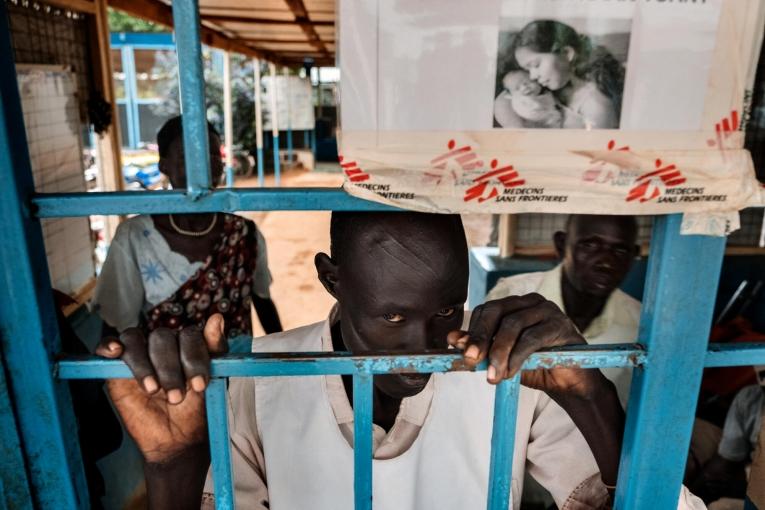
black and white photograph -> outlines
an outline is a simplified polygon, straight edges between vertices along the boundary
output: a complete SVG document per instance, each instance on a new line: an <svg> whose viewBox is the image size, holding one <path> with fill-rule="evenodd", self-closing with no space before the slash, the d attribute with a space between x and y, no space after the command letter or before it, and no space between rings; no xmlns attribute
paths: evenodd
<svg viewBox="0 0 765 510"><path fill-rule="evenodd" d="M555 19L531 19L527 17L504 17L500 19L495 93L493 107L493 124L495 128L550 129L614 129L619 127L631 30L631 19L585 18Z"/></svg>

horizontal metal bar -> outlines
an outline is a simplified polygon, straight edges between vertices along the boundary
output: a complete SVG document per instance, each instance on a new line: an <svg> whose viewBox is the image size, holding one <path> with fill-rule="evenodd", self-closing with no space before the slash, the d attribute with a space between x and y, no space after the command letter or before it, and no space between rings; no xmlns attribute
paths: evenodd
<svg viewBox="0 0 765 510"><path fill-rule="evenodd" d="M147 191L35 194L32 198L32 211L35 216L42 218L88 216L93 215L154 214L208 212L296 210L383 211L396 211L400 209L353 197L340 188L236 188L232 189L220 189L194 200L184 191Z"/></svg>
<svg viewBox="0 0 765 510"><path fill-rule="evenodd" d="M443 350L401 355L386 353L355 355L348 353L323 352L317 353L262 353L230 354L212 360L211 373L212 377L294 376L366 373L380 374L387 373L425 373L469 370L464 364L461 354L452 350ZM569 346L535 353L524 364L524 370L562 366L588 368L634 366L641 365L645 359L645 352L636 344L615 344L610 346L600 345ZM70 356L56 363L56 376L61 379L129 378L131 374L124 362L117 360L109 360L93 356ZM476 369L486 370L485 361Z"/></svg>
<svg viewBox="0 0 765 510"><path fill-rule="evenodd" d="M704 366L708 368L715 367L765 365L765 344L761 343L747 343L727 344L713 343L709 345Z"/></svg>

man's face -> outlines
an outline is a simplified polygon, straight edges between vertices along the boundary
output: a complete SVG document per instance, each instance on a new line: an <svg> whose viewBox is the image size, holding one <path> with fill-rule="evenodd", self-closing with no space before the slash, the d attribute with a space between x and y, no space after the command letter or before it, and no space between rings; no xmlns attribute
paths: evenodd
<svg viewBox="0 0 765 510"><path fill-rule="evenodd" d="M351 352L385 351L397 353L447 348L446 336L448 332L461 328L468 281L467 253L464 234L461 239L438 228L427 231L404 228L400 231L387 223L357 235L357 241L338 267L339 282L337 296L340 311L341 329L344 343ZM429 378L429 374L394 374L374 377L376 388L393 398L402 398L416 394L424 388Z"/></svg>
<svg viewBox="0 0 765 510"><path fill-rule="evenodd" d="M172 185L173 189L182 189L186 188L187 184L184 155L184 149L182 136L179 136L171 142L166 155L160 158L159 170L168 177ZM218 185L222 177L224 166L221 158L220 149L221 142L219 137L211 131L209 137L210 167L213 187Z"/></svg>
<svg viewBox="0 0 765 510"><path fill-rule="evenodd" d="M580 292L600 297L606 297L618 287L628 273L637 250L635 246L636 232L624 218L617 218L610 216L586 216L572 223L566 235L565 250L563 261L564 276L572 286Z"/></svg>

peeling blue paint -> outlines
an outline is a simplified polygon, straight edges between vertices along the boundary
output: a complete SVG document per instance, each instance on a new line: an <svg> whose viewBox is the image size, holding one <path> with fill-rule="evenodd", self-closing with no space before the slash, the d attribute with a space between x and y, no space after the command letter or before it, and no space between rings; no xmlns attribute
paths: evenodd
<svg viewBox="0 0 765 510"><path fill-rule="evenodd" d="M216 377L284 376L297 376L370 373L374 374L397 373L424 373L468 370L460 353L456 351L441 351L437 353L409 354L404 355L386 354L352 355L348 353L256 353L230 354L213 359L211 363L211 376ZM633 344L616 344L612 346L572 346L566 349L558 348L532 354L523 366L524 370L562 366L576 366L582 368L640 366L645 360L645 351ZM128 378L133 377L123 361L105 359L93 356L69 356L56 363L56 376L61 379ZM486 370L486 361L478 365L477 370Z"/></svg>
<svg viewBox="0 0 765 510"><path fill-rule="evenodd" d="M205 212L267 211L271 210L358 211L401 211L403 210L353 197L340 188L234 188L230 189L218 189L193 200L184 191L153 191L65 193L35 194L32 201L36 216L42 218L88 216L95 214L113 215L134 214L159 214Z"/></svg>
<svg viewBox="0 0 765 510"><path fill-rule="evenodd" d="M206 391L206 405L212 469L217 510L231 510L235 509L231 455L229 445L229 428L227 410L227 396L226 379L212 379Z"/></svg>

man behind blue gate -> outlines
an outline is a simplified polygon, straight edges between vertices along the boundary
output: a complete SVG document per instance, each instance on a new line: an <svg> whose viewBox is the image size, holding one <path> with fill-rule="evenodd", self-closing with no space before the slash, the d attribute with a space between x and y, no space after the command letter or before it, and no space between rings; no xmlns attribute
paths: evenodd
<svg viewBox="0 0 765 510"><path fill-rule="evenodd" d="M398 213L333 213L331 230L332 252L315 256L319 280L338 302L326 321L254 340L253 352L332 351L407 353L450 346L462 350L466 364L473 366L488 357L488 372L452 372L444 374L389 374L374 377L374 501L376 509L405 510L482 508L486 502L494 391L492 385L517 373L528 356L542 348L586 343L571 321L555 305L536 294L508 297L478 306L466 322L463 311L468 279L467 245L459 216ZM229 389L232 456L237 507L274 510L353 509L353 434L352 385L346 376L233 378ZM123 359L133 371L136 380L110 380L108 390L144 457L150 508L200 508L209 460L203 391L209 379L209 357L226 351L221 318L213 315L204 328L188 328L177 334L158 328L145 340L140 331L126 331L118 339L104 339L97 352L105 357ZM616 482L624 418L616 390L600 371L568 367L522 372L513 464L512 507L518 509L525 469L551 492L561 510L610 508ZM704 508L703 503L683 488L677 508ZM185 394L181 403L170 405L165 394L176 389ZM152 393L145 391L145 381L152 376L162 388Z"/></svg>

